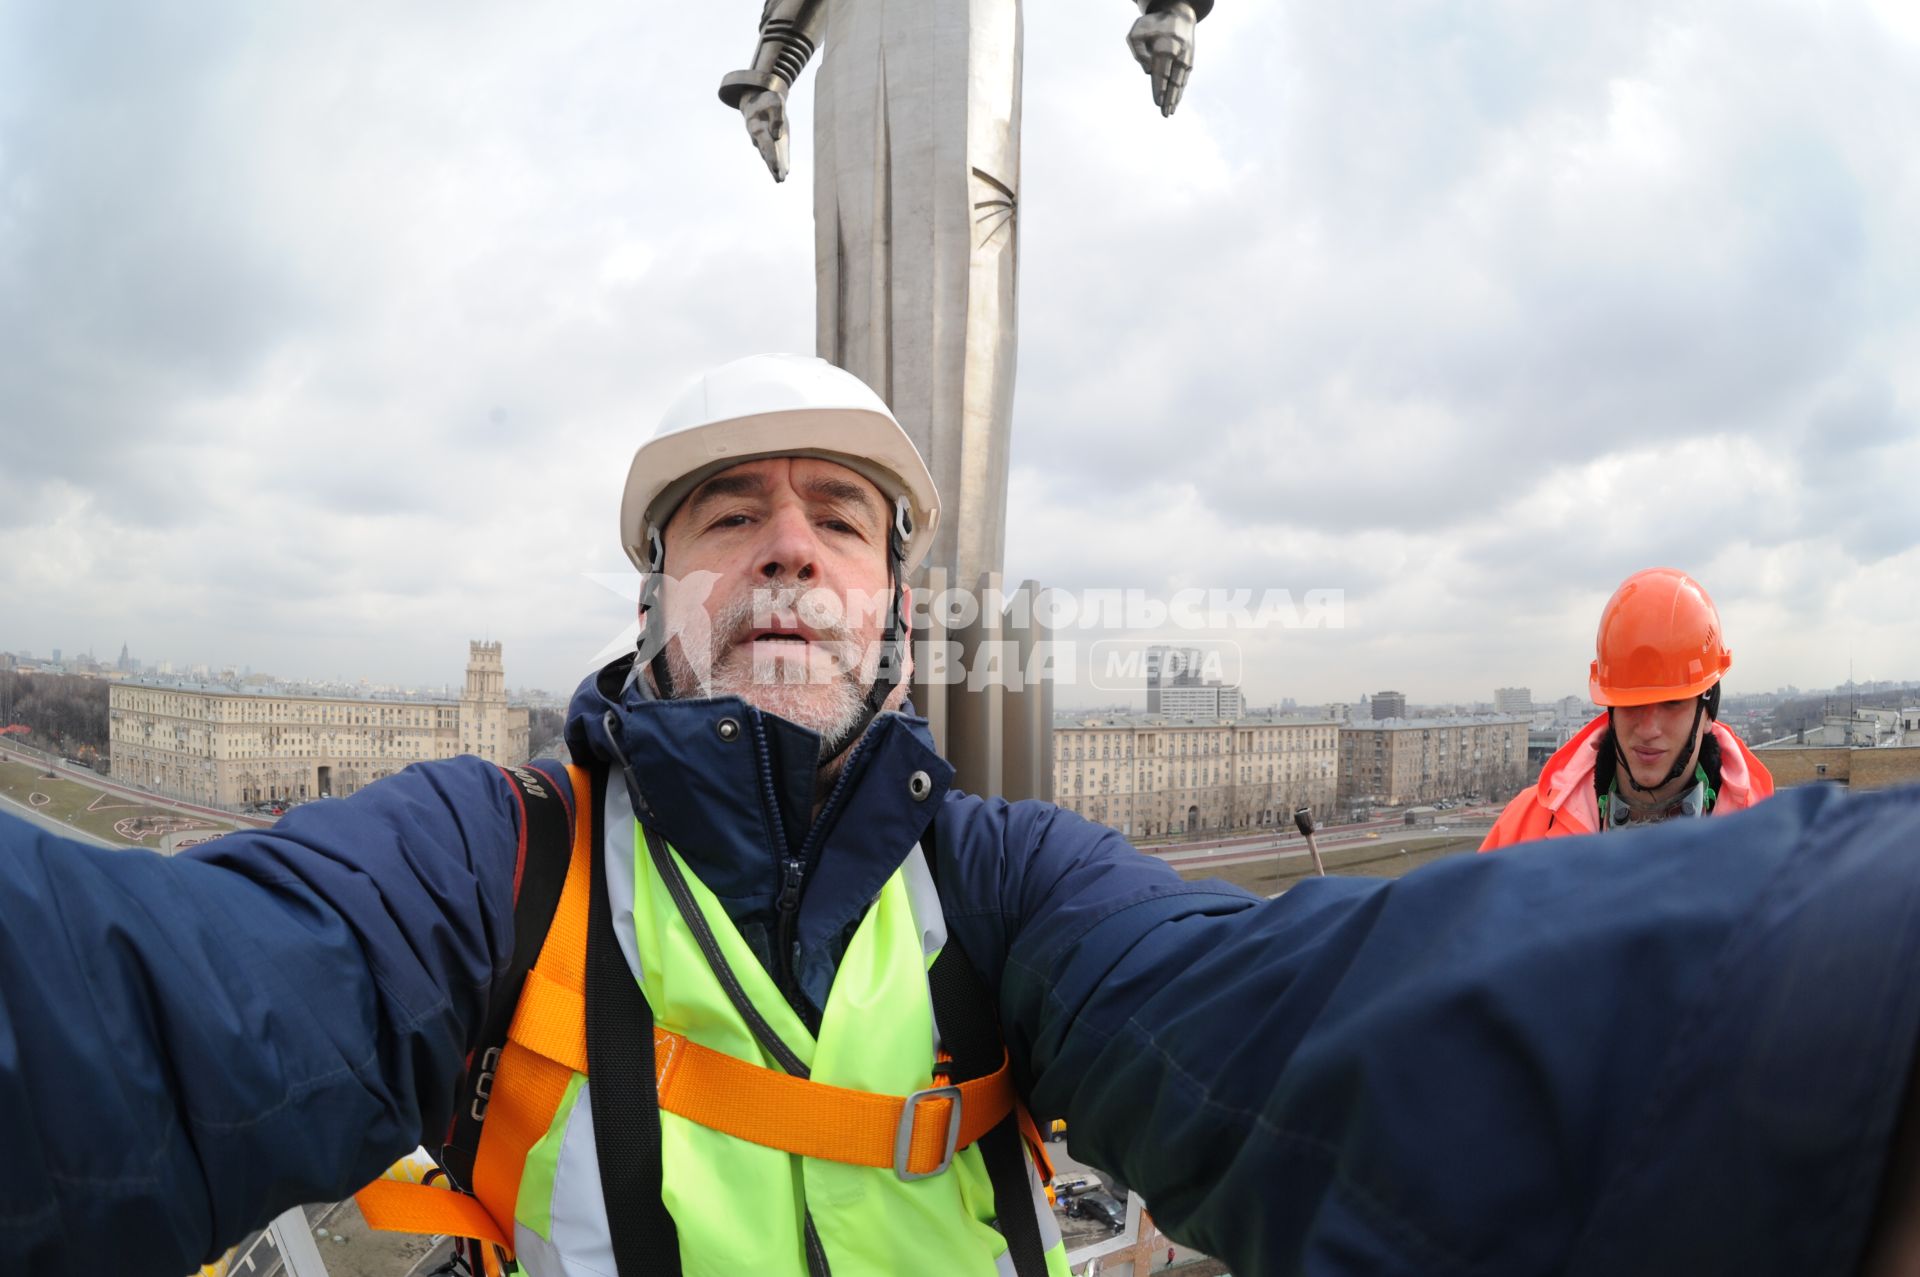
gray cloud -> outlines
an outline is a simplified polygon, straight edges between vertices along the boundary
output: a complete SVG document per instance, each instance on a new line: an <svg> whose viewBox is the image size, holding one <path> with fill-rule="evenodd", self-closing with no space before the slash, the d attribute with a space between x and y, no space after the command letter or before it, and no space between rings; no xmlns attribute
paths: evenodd
<svg viewBox="0 0 1920 1277"><path fill-rule="evenodd" d="M1920 188L1906 123L1920 114L1920 46L1873 0L1810 8L1767 3L1319 6L1224 0L1202 29L1197 74L1178 118L1160 121L1122 44L1128 7L1078 0L1027 7L1021 359L1008 570L1066 585L1342 587L1352 600L1347 630L1276 636L1255 693L1316 697L1404 683L1415 695L1482 695L1510 680L1576 690L1598 603L1625 572L1658 561L1698 568L1741 631L1742 675L1811 684L1828 651L1896 665L1920 619L1913 504ZM364 15L225 4L97 10L30 0L0 18L0 645L73 648L129 640L146 655L426 682L456 679L465 636L503 638L512 681L562 686L632 612L587 574L625 570L611 530L627 459L669 397L698 368L752 350L811 346L810 87L795 96L796 178L775 189L713 87L751 48L753 10L593 4L556 16L497 1Z"/></svg>

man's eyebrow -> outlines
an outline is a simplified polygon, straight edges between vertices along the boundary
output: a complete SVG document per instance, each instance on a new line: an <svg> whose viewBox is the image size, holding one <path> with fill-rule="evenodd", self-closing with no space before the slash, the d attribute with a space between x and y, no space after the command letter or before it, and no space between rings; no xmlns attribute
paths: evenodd
<svg viewBox="0 0 1920 1277"><path fill-rule="evenodd" d="M813 500L834 502L856 506L869 520L879 521L881 513L870 490L859 483L831 476L819 476L807 481L804 486L804 495Z"/></svg>
<svg viewBox="0 0 1920 1277"><path fill-rule="evenodd" d="M685 504L690 518L696 516L702 507L724 498L763 495L767 486L765 476L755 472L741 473L725 473L712 477L700 485Z"/></svg>

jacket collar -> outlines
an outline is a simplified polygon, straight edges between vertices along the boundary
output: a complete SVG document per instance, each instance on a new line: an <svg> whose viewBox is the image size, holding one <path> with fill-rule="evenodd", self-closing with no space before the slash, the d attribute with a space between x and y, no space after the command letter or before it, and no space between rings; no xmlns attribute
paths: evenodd
<svg viewBox="0 0 1920 1277"><path fill-rule="evenodd" d="M1582 833L1598 829L1598 808L1592 792L1595 763L1595 743L1608 724L1608 715L1604 710L1552 756L1544 766L1535 791L1540 804L1556 814L1559 822L1576 826ZM1716 810L1737 810L1750 805L1753 800L1755 758L1732 730L1716 720L1709 728L1721 742L1721 783Z"/></svg>
<svg viewBox="0 0 1920 1277"><path fill-rule="evenodd" d="M819 738L814 732L734 698L657 701L642 684L628 685L631 656L616 661L582 683L570 706L566 740L576 763L597 763L630 775L636 813L676 849L739 924L771 918L785 860L801 860L807 881L796 921L802 983L811 986L806 970L839 932L859 917L930 823L952 783L953 768L936 753L926 721L906 712L879 715L856 745L817 821L812 817ZM912 778L923 771L928 782L916 800Z"/></svg>

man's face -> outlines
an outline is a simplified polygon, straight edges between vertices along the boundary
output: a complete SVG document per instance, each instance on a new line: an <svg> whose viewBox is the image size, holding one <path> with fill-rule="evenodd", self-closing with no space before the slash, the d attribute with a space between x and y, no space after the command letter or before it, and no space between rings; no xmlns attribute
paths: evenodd
<svg viewBox="0 0 1920 1277"><path fill-rule="evenodd" d="M1619 746L1634 780L1642 787L1652 788L1663 782L1688 741L1698 703L1698 697L1640 706L1617 707L1612 710L1613 727ZM1699 742L1696 738L1689 763L1697 759Z"/></svg>
<svg viewBox="0 0 1920 1277"><path fill-rule="evenodd" d="M663 536L667 574L661 597L672 639L665 650L678 695L736 696L831 739L857 721L876 668L888 610L888 503L870 481L844 466L811 457L751 461L720 472L697 486L669 520ZM703 597L685 582L711 583Z"/></svg>

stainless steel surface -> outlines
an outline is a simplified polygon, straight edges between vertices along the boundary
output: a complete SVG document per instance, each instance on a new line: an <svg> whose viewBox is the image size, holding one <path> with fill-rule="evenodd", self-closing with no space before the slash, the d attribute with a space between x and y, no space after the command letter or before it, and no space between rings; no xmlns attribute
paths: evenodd
<svg viewBox="0 0 1920 1277"><path fill-rule="evenodd" d="M816 89L815 193L818 353L866 380L891 406L932 468L946 510L931 561L966 581L1003 566L1005 500L1016 348L1022 25L1020 0L769 0L762 13L752 64L724 78L720 98L741 112L750 137L777 181L788 175L786 94L817 48L824 46ZM1129 30L1128 47L1152 79L1154 102L1171 115L1191 69L1196 23L1211 3L1151 0Z"/></svg>
<svg viewBox="0 0 1920 1277"><path fill-rule="evenodd" d="M943 757L948 756L949 722L947 712L947 689L941 681L945 667L945 645L950 637L942 618L929 602L914 608L914 665L911 698L915 707L928 721L936 749ZM923 583L916 588L916 597L925 600L938 600L949 587L951 577L944 568L932 567L922 570Z"/></svg>
<svg viewBox="0 0 1920 1277"><path fill-rule="evenodd" d="M1198 15L1189 0L1172 0L1152 7L1136 21L1128 36L1129 48L1152 81L1153 99L1165 117L1170 117L1176 109L1191 73Z"/></svg>
<svg viewBox="0 0 1920 1277"><path fill-rule="evenodd" d="M924 604L916 608L915 672L911 696L916 709L929 719L938 750L956 766L958 785L967 792L1014 799L1052 799L1051 729L1054 691L1050 682L1030 683L1026 676L1035 669L1035 652L1052 636L1037 620L1034 606L1000 598L1000 576L983 573L970 593L982 610L973 620L950 630L940 608ZM928 601L947 597L951 577L942 569L929 569L916 597ZM1039 585L1029 580L1020 587L1029 600L1038 599Z"/></svg>
<svg viewBox="0 0 1920 1277"><path fill-rule="evenodd" d="M1052 801L1051 729L1053 713L1053 684L1051 678L1035 683L1024 676L1036 672L1038 659L1051 635L1037 617L1040 585L1028 579L1017 589L1005 625L1005 637L1018 657L1021 679L1004 692L1004 752L1001 796L1014 800L1029 798Z"/></svg>
<svg viewBox="0 0 1920 1277"><path fill-rule="evenodd" d="M996 655L993 646L1004 642L1004 615L996 608L982 607L971 624L956 629L951 637L958 642L967 682L947 685L948 738L946 755L955 767L963 790L984 795L1005 794L1002 773L1006 727L1003 689L987 681ZM999 593L999 574L990 572L977 579L976 588L983 599Z"/></svg>
<svg viewBox="0 0 1920 1277"><path fill-rule="evenodd" d="M965 582L1001 567L1017 329L1017 295L1021 10L1016 0L833 0L815 95L816 342L818 354L860 376L887 401L926 459L941 493L944 513L930 560Z"/></svg>
<svg viewBox="0 0 1920 1277"><path fill-rule="evenodd" d="M766 0L751 65L724 77L720 99L740 112L750 137L777 182L789 173L788 92L816 51L824 46L815 93L816 348L820 355L862 378L886 400L928 463L942 498L943 516L928 563L948 581L972 583L1001 570L1017 341L1022 35L1021 0ZM973 793L1050 797L1051 687L1015 691L940 683L920 673L914 701L933 723L935 738ZM1173 114L1191 69L1195 28L1213 0L1142 0L1127 38L1164 115ZM997 616L966 636L968 647L1003 637ZM1026 656L1037 636L1016 635Z"/></svg>

